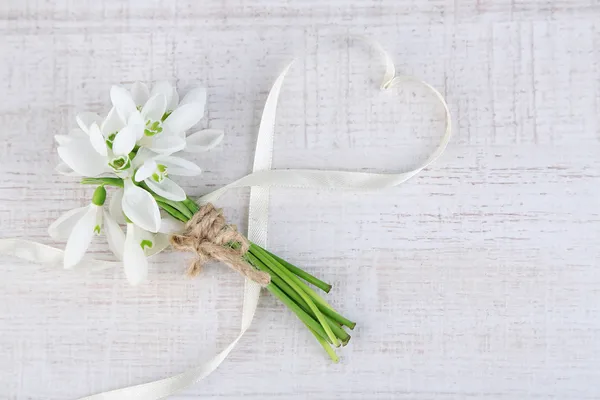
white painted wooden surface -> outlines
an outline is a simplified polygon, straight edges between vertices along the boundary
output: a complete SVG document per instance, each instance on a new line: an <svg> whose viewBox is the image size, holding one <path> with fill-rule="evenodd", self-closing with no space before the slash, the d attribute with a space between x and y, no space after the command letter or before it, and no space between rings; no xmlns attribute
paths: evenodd
<svg viewBox="0 0 600 400"><path fill-rule="evenodd" d="M364 34L381 41L393 55L401 72L420 76L444 92L454 113L456 134L446 154L434 166L398 189L372 194L275 190L271 199L270 248L334 283L331 302L360 323L339 364L333 366L301 324L269 295L263 296L255 323L238 348L216 373L173 399L445 399L600 398L600 273L598 269L600 229L600 3L596 0L495 0L457 1L443 0L291 1L272 0L83 1L3 0L0 4L0 237L25 237L55 245L45 234L48 224L66 210L84 203L91 191L52 171L58 159L52 137L73 125L78 110L105 110L111 83L168 78L184 89L197 81L209 87L207 125L225 128L227 135L221 148L195 159L206 171L200 178L183 181L191 193L202 194L249 172L260 111L272 80L290 57L305 50L310 56L294 68L284 91L277 126L275 166L385 171L410 167L430 152L442 133L441 112L422 90L410 87L384 96L376 90L382 70L374 55L359 45L350 46L341 35ZM169 253L158 256L147 286L128 288L121 270L93 274L54 270L11 259L0 261L0 399L67 399L165 377L186 370L224 346L238 330L242 281L231 272L214 265L193 282L183 277L186 255ZM222 202L231 220L245 226L247 191L232 191ZM97 244L93 253L108 257L105 245Z"/></svg>

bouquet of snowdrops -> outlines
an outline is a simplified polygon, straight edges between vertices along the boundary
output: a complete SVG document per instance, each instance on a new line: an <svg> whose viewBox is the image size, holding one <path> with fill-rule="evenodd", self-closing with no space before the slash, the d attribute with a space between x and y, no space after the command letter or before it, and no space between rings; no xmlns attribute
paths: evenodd
<svg viewBox="0 0 600 400"><path fill-rule="evenodd" d="M203 117L206 100L206 89L193 88L180 100L177 90L168 82L159 82L150 90L144 83L134 83L130 90L117 86L112 87L110 93L112 107L105 117L92 112L80 113L76 118L79 128L66 135L56 135L61 162L57 169L64 174L83 177L80 182L96 186L89 205L66 212L48 228L52 238L67 241L64 256L64 268L70 268L84 262L84 256L94 236L104 234L110 249L118 259L122 260L126 277L132 285L138 285L148 278L148 257L166 248L171 237L182 233L201 207L187 196L186 192L170 177L200 175L201 168L180 156L185 153L206 151L218 145L224 135L223 130L205 129L186 134ZM307 284L311 284L328 293L331 286L245 238L239 238L221 245L233 249L244 248L239 259L270 278L264 283L266 288L295 313L314 335L333 360L337 362L337 357L330 345L337 347L348 343L350 336L342 327L354 328L355 324L337 312ZM111 197L106 211L107 185L116 188Z"/></svg>

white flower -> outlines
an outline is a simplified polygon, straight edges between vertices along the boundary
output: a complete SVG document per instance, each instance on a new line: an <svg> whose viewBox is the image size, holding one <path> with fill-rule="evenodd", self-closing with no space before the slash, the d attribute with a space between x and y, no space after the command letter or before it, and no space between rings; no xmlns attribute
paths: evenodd
<svg viewBox="0 0 600 400"><path fill-rule="evenodd" d="M170 200L177 201L183 201L187 197L184 190L166 175L193 176L201 173L200 168L193 163L175 156L154 155L150 152L141 150L134 160L134 166L141 161L141 165L137 170L134 180L138 182L143 181L156 194ZM124 181L124 190L116 193L111 200L110 206L112 214L119 216L123 214L133 223L144 230L155 233L159 231L161 226L160 210L156 201L150 192L136 185L131 179L127 177Z"/></svg>
<svg viewBox="0 0 600 400"><path fill-rule="evenodd" d="M168 156L154 153L145 148L141 148L132 162L132 168L136 170L134 177L135 182L143 182L155 193L160 196L173 201L183 201L187 197L184 190L167 176L173 175L178 176L194 176L200 174L201 170L198 166L191 162L176 156ZM110 208L112 214L118 221L125 213L129 220L141 228L154 233L159 231L161 222L158 204L152 195L146 190L137 185L130 179L124 179L124 189L117 192L111 199Z"/></svg>
<svg viewBox="0 0 600 400"><path fill-rule="evenodd" d="M187 197L184 190L167 176L171 175L188 176L195 176L200 174L201 170L196 164L176 156L167 156L158 154L147 158L137 170L134 177L135 181L139 182L143 181L155 193L169 200L176 201L183 201Z"/></svg>
<svg viewBox="0 0 600 400"><path fill-rule="evenodd" d="M143 132L143 123L141 119L131 118L128 124L122 124L113 109L102 123L100 127L95 121L88 126L80 123L86 130L72 132L68 135L56 135L55 138L59 145L58 150L59 155L64 164L60 166L60 171L68 172L67 166L80 176L93 177L108 173L113 173L123 178L132 174L129 169L131 165L130 154L135 144L135 139L132 143L128 142L130 136L136 132ZM83 121L81 113L78 117L78 121Z"/></svg>
<svg viewBox="0 0 600 400"><path fill-rule="evenodd" d="M135 286L146 280L148 272L148 262L144 250L144 246L143 239L141 240L138 230L141 229L132 223L127 223L127 231L124 244L124 251L123 258L125 275L130 283Z"/></svg>
<svg viewBox="0 0 600 400"><path fill-rule="evenodd" d="M122 121L129 121L133 117L137 123L140 115L144 123L143 135L137 138L138 144L158 153L170 154L184 149L186 145L185 131L198 123L203 116L206 99L206 90L202 88L195 89L189 92L178 105L178 93L169 82L158 82L150 93L147 87L141 83L134 84L131 92L119 86L112 86L111 91L111 101ZM133 136L129 133L128 141L132 140Z"/></svg>
<svg viewBox="0 0 600 400"><path fill-rule="evenodd" d="M125 224L126 222L125 216L123 212L122 201L124 193L124 189L121 188L114 192L111 197L109 204L109 212L115 221L120 224Z"/></svg>
<svg viewBox="0 0 600 400"><path fill-rule="evenodd" d="M130 92L120 86L112 86L111 91L111 99L113 106L105 119L94 113L86 112L78 114L76 118L81 130L76 130L68 135L55 135L56 140L59 144L58 152L63 162L58 168L59 173L72 175L73 173L88 177L94 177L108 173L113 173L122 178L132 177L133 172L131 168L136 149L146 148L156 153L168 155L181 150L192 152L206 151L216 146L223 138L223 131L215 129L206 129L195 132L186 137L185 131L197 123L203 116L206 99L206 90L202 88L192 89L179 104L177 92L168 82L158 82L151 93L143 83L135 83Z"/></svg>
<svg viewBox="0 0 600 400"><path fill-rule="evenodd" d="M122 230L110 215L104 212L102 205L106 196L106 192L104 188L100 186L94 194L92 203L87 206L71 210L64 214L53 223L48 229L50 236L58 240L63 239L67 239L67 243L64 254L64 268L71 268L78 264L82 259L90 244L94 234L99 234L104 230L111 251L119 258L122 258L123 252L124 235Z"/></svg>
<svg viewBox="0 0 600 400"><path fill-rule="evenodd" d="M218 145L222 140L224 136L223 130L215 129L204 129L191 134L186 138L186 146L183 151L192 153L196 153L208 151L212 149Z"/></svg>
<svg viewBox="0 0 600 400"><path fill-rule="evenodd" d="M111 171L107 160L107 156L99 153L93 146L89 136L83 132L73 133L67 136L63 135L56 135L55 138L59 144L58 153L63 163L80 176L94 177Z"/></svg>
<svg viewBox="0 0 600 400"><path fill-rule="evenodd" d="M158 236L162 238L167 237L167 238L174 234L183 232L185 228L185 224L182 222L170 216L167 216L161 219L161 228ZM159 245L162 244L160 240L157 241Z"/></svg>
<svg viewBox="0 0 600 400"><path fill-rule="evenodd" d="M147 257L167 247L169 243L169 234L183 229L183 223L172 218L161 219L159 204L182 201L187 198L184 190L169 177L174 176L194 176L202 173L198 166L173 154L181 150L195 152L206 151L216 146L223 138L223 130L203 129L186 136L186 131L198 123L203 116L206 99L206 90L202 88L193 89L179 101L179 94L169 82L159 82L150 91L146 85L138 82L133 84L130 91L118 86L112 86L110 95L113 106L105 118L91 112L79 113L76 118L79 128L66 135L55 135L61 161L56 170L62 174L88 177L86 183L99 182L91 205L69 211L49 227L51 237L67 240L64 262L66 268L71 268L81 261L91 242L94 233L105 232L111 250L124 261L126 274L131 284L138 284L146 279L148 266ZM104 213L103 206L106 195L104 184L124 186L113 195L109 205L110 213ZM126 236L118 224L128 224Z"/></svg>
<svg viewBox="0 0 600 400"><path fill-rule="evenodd" d="M80 129L72 129L68 135L55 135L54 137L59 146L65 146L72 142L73 140L78 139L84 139L88 136ZM60 174L68 176L78 176L82 175L76 172L64 162L62 160L55 169Z"/></svg>
<svg viewBox="0 0 600 400"><path fill-rule="evenodd" d="M158 205L152 194L140 187L134 184L130 178L124 179L124 190L121 203L123 212L131 222L143 229L152 232L158 232L161 220Z"/></svg>
<svg viewBox="0 0 600 400"><path fill-rule="evenodd" d="M95 158L91 156L86 159L79 157L76 163L72 163L73 158L63 157L64 163L74 170L78 174L86 176L95 176L109 172L112 172L124 180L124 190L119 197L114 196L110 203L112 204L115 198L120 198L121 208L125 214L132 222L149 231L157 232L160 226L160 212L157 204L151 193L135 185L131 179L134 169L131 165L134 165L137 157L131 160L128 155L111 158L105 157L101 161L104 165L99 162L89 163L88 161ZM84 147L89 140L79 141L79 139L74 139L67 144L74 147L68 147L69 154L77 155L77 146ZM66 174L70 174L67 167L60 165L59 166ZM93 151L85 154L94 154L99 155ZM59 150L66 148L62 145ZM139 160L139 164L144 163ZM97 167L97 171L92 169Z"/></svg>
<svg viewBox="0 0 600 400"><path fill-rule="evenodd" d="M156 234L144 230L132 223L127 223L127 233L125 237L123 260L125 274L129 282L134 286L138 285L147 279L148 271L148 262L147 257L157 253L167 247L170 235L177 232L182 232L184 224L171 218L164 218L161 224L161 232Z"/></svg>

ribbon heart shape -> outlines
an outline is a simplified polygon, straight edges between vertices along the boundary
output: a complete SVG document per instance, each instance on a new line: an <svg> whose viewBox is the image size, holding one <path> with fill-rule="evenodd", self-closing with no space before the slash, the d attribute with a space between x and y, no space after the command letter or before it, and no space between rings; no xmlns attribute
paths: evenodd
<svg viewBox="0 0 600 400"><path fill-rule="evenodd" d="M444 108L446 121L445 132L438 146L426 160L414 169L398 173L371 173L301 169L271 169L274 143L274 135L277 106L285 77L294 61L287 65L275 81L266 101L260 123L252 173L200 198L199 203L214 202L227 191L235 188L250 187L248 239L263 247L267 247L268 225L269 193L270 187L287 187L321 189L337 189L369 191L394 187L410 179L433 162L444 152L451 136L451 116L448 106L443 97L437 90L427 83L411 76L397 76L394 64L388 53L377 43L369 39L359 38L375 48L383 57L385 68L384 78L381 86L381 90L389 90L403 83L410 82L418 84L430 91ZM226 358L235 347L252 323L257 307L261 286L249 280L245 280L241 327L238 336L224 349L215 356L196 367L177 375L152 382L110 391L82 398L81 400L153 400L167 397L203 379L213 372ZM0 239L0 254L10 255L30 261L45 264L62 265L63 250L20 238ZM86 259L85 266L94 270L107 269L120 263L91 259Z"/></svg>

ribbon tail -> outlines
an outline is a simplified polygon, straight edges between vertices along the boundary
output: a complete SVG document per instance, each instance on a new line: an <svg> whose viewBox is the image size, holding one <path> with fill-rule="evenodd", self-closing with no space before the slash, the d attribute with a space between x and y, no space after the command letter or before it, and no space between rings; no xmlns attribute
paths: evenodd
<svg viewBox="0 0 600 400"><path fill-rule="evenodd" d="M11 256L24 260L54 267L63 267L64 250L26 239L14 238L0 239L0 254ZM74 269L84 269L92 271L99 271L114 267L122 264L119 262L100 260L85 256L83 260L74 267Z"/></svg>
<svg viewBox="0 0 600 400"><path fill-rule="evenodd" d="M203 379L217 369L235 347L250 326L254 317L257 308L261 286L253 281L246 280L244 292L244 298L241 329L239 334L225 349L209 360L197 367L175 376L147 383L102 393L82 398L79 400L156 400L164 398L186 388Z"/></svg>

